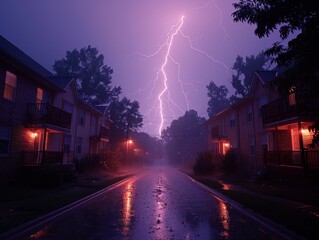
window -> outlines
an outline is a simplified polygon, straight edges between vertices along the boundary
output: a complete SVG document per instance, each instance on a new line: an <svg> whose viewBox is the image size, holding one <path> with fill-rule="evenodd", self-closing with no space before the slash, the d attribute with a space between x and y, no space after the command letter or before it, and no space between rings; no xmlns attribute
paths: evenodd
<svg viewBox="0 0 319 240"><path fill-rule="evenodd" d="M289 91L289 104L290 106L295 105L296 105L296 101L295 97L296 87L294 87L294 86L290 88Z"/></svg>
<svg viewBox="0 0 319 240"><path fill-rule="evenodd" d="M64 139L63 148L64 153L66 153L70 152L71 139L71 135L64 135Z"/></svg>
<svg viewBox="0 0 319 240"><path fill-rule="evenodd" d="M9 153L9 148L11 137L11 127L6 125L0 124L0 156L3 155L8 155Z"/></svg>
<svg viewBox="0 0 319 240"><path fill-rule="evenodd" d="M231 128L235 127L235 112L231 112L230 115L230 126Z"/></svg>
<svg viewBox="0 0 319 240"><path fill-rule="evenodd" d="M258 103L259 115L261 118L262 114L262 106L266 105L268 101L267 97L265 96L263 96L259 98Z"/></svg>
<svg viewBox="0 0 319 240"><path fill-rule="evenodd" d="M82 151L82 138L81 137L77 137L76 140L76 153L80 154Z"/></svg>
<svg viewBox="0 0 319 240"><path fill-rule="evenodd" d="M4 89L4 93L3 97L6 99L13 101L15 101L16 91L17 83L17 79L16 75L8 71L6 73L5 85Z"/></svg>
<svg viewBox="0 0 319 240"><path fill-rule="evenodd" d="M78 124L81 124L79 125L84 126L85 124L85 111L81 109L79 109Z"/></svg>
<svg viewBox="0 0 319 240"><path fill-rule="evenodd" d="M37 88L37 92L36 101L37 104L41 104L43 101L43 90L41 88Z"/></svg>
<svg viewBox="0 0 319 240"><path fill-rule="evenodd" d="M67 101L63 101L62 108L63 110L69 113L73 113L73 111L74 105L71 103Z"/></svg>
<svg viewBox="0 0 319 240"><path fill-rule="evenodd" d="M213 145L213 149L212 150L213 156L217 156L219 153L219 147L218 143L214 142Z"/></svg>
<svg viewBox="0 0 319 240"><path fill-rule="evenodd" d="M219 137L226 137L227 136L226 129L226 119L222 119L221 122L221 126L220 124L221 128L221 136Z"/></svg>
<svg viewBox="0 0 319 240"><path fill-rule="evenodd" d="M255 155L255 140L253 135L250 135L249 138L249 147L250 155L253 156Z"/></svg>
<svg viewBox="0 0 319 240"><path fill-rule="evenodd" d="M247 122L250 123L253 121L253 117L252 104L248 104L246 109L247 111Z"/></svg>
<svg viewBox="0 0 319 240"><path fill-rule="evenodd" d="M97 124L97 117L93 115L91 117L91 126L95 127Z"/></svg>

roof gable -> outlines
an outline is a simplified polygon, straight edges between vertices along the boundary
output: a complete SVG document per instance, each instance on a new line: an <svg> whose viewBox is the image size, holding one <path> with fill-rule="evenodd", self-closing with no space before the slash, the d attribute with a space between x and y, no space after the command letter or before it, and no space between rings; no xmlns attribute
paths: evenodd
<svg viewBox="0 0 319 240"><path fill-rule="evenodd" d="M45 78L52 76L53 76L53 74L45 68L30 57L10 42L0 35L0 51L5 54L13 58L17 61L41 76Z"/></svg>
<svg viewBox="0 0 319 240"><path fill-rule="evenodd" d="M251 95L254 91L257 85L258 81L260 81L260 82L263 86L266 85L272 81L277 77L278 73L277 71L255 71L253 75L250 87L248 93L248 95Z"/></svg>

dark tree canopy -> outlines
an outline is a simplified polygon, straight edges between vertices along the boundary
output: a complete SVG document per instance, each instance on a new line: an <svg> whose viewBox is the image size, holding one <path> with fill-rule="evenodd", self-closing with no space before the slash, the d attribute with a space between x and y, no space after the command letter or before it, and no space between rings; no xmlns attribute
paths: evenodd
<svg viewBox="0 0 319 240"><path fill-rule="evenodd" d="M212 117L222 110L229 106L230 104L228 97L227 99L228 90L225 85L217 86L212 80L208 86L207 85L208 92L207 94L209 98L208 105L207 114L208 112L209 117Z"/></svg>
<svg viewBox="0 0 319 240"><path fill-rule="evenodd" d="M206 119L198 116L197 112L194 110L186 111L184 115L176 120L172 121L171 125L162 131L162 138L164 146L164 150L167 158L174 164L185 164L190 162L194 162L195 157L197 152L202 151L206 149L207 135L206 128L204 124Z"/></svg>
<svg viewBox="0 0 319 240"><path fill-rule="evenodd" d="M303 0L240 0L239 2L233 4L236 10L232 15L233 15L235 21L245 22L256 25L255 33L259 38L267 37L272 33L278 29L282 40L289 40L287 48L280 42L275 42L271 48L266 51L266 54L274 55L277 65L289 65L294 64L299 67L300 71L298 71L300 75L304 74L308 75L317 71L319 64L317 60L319 57L319 50L318 46L319 38L319 1Z"/></svg>
<svg viewBox="0 0 319 240"><path fill-rule="evenodd" d="M146 133L142 132L133 132L132 134L132 138L134 142L135 146L139 147L137 148L142 148L146 153L147 151L147 156L146 160L150 163L155 160L157 159L161 159L162 157L162 151L163 149L162 142L160 139L153 137L152 137Z"/></svg>
<svg viewBox="0 0 319 240"><path fill-rule="evenodd" d="M319 100L318 94L319 88L318 80L319 76L319 49L318 45L319 39L319 1L303 0L241 0L233 5L236 10L232 15L235 21L245 22L256 25L255 33L259 38L267 37L273 32L278 30L282 41L274 43L272 47L264 53L274 57L275 62L280 66L289 66L290 68L277 82L278 86L282 92L287 92L292 86L296 87L296 96L297 102L307 102L310 104ZM315 146L319 144L319 120L309 128L315 132L313 141ZM288 41L288 47L283 46L283 39Z"/></svg>
<svg viewBox="0 0 319 240"><path fill-rule="evenodd" d="M251 84L252 77L255 71L265 70L265 66L268 61L268 58L264 55L263 51L256 56L252 55L250 56L246 56L245 59L242 57L238 55L234 64L232 68L235 72L236 73L232 75L232 79L231 83L233 87L235 90L235 96L232 96L232 98L242 98L247 95Z"/></svg>
<svg viewBox="0 0 319 240"><path fill-rule="evenodd" d="M108 104L117 99L121 91L121 87L112 87L111 84L112 75L113 71L110 67L104 64L104 56L101 54L99 54L97 49L90 46L79 49L80 51L76 49L66 52L66 57L59 60L55 61L53 68L57 76L69 77L73 78L77 80L77 85L79 93L81 97L84 101L93 105L104 104Z"/></svg>
<svg viewBox="0 0 319 240"><path fill-rule="evenodd" d="M112 102L110 106L110 118L113 122L113 126L114 126L116 130L120 131L120 132L122 136L128 133L128 131L134 131L143 126L143 118L139 111L139 103L136 101L132 101L125 97L121 100Z"/></svg>

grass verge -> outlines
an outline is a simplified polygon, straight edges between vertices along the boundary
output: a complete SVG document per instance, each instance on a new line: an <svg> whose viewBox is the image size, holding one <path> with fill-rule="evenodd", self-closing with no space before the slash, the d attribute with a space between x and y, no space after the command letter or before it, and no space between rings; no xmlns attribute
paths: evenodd
<svg viewBox="0 0 319 240"><path fill-rule="evenodd" d="M60 208L98 191L113 184L131 176L131 174L122 176L91 184L72 184L66 187L62 187L51 189L32 189L29 194L25 191L25 195L23 196L19 194L19 200L11 201L1 201L1 208L2 212L0 216L0 233L3 233L11 229L36 218Z"/></svg>
<svg viewBox="0 0 319 240"><path fill-rule="evenodd" d="M190 176L196 180L204 184L209 187L214 189L218 191L249 209L275 222L284 226L295 233L308 239L319 239L319 217L314 213L306 211L302 208L298 208L291 204L287 204L287 202L276 199L269 196L262 196L262 195L249 192L245 192L231 189L227 190L223 189L221 184L215 180L204 177L196 176Z"/></svg>

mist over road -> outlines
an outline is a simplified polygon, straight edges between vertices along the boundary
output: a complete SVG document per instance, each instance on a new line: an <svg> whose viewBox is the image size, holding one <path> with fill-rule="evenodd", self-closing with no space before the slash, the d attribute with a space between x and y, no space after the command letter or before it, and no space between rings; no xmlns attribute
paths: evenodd
<svg viewBox="0 0 319 240"><path fill-rule="evenodd" d="M21 237L21 239L137 239L174 239L178 240L185 239L277 239L260 226L205 190L175 169L164 167L148 168L144 173L132 178L119 186L103 194L75 209L52 220L39 228Z"/></svg>

